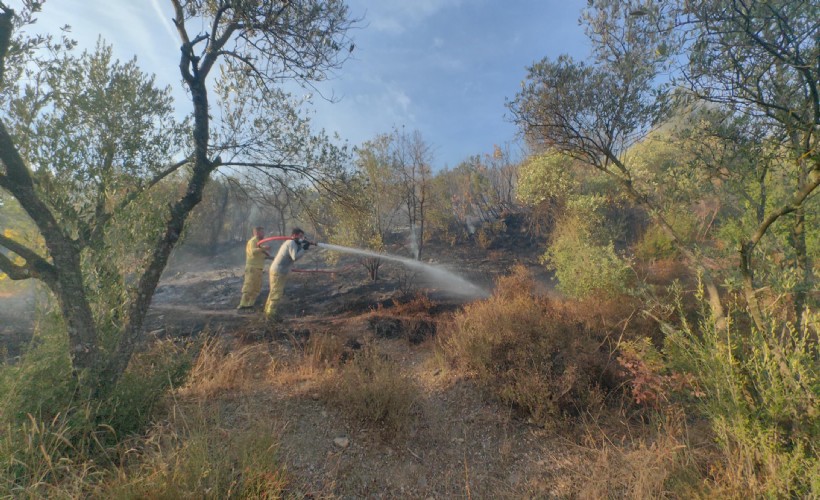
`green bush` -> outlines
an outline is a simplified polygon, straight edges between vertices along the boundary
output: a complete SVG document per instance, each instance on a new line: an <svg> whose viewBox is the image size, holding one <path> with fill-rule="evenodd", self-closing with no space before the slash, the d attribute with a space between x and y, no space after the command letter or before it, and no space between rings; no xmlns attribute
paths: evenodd
<svg viewBox="0 0 820 500"><path fill-rule="evenodd" d="M157 405L170 387L181 382L188 370L189 356L170 342L158 343L149 350L134 357L125 375L106 398L93 398L81 391L70 364L67 338L57 317L45 315L37 323L34 340L17 365L0 365L0 420L6 424L0 431L0 491L14 492L34 496L49 496L50 489L57 491L76 480L79 489L86 480L84 474L108 466L107 449L129 434L143 432Z"/></svg>
<svg viewBox="0 0 820 500"><path fill-rule="evenodd" d="M635 246L635 256L642 261L650 261L658 259L665 259L677 257L679 252L673 240L658 226L651 226L646 230L641 238Z"/></svg>
<svg viewBox="0 0 820 500"><path fill-rule="evenodd" d="M600 243L594 236L589 223L576 215L560 220L555 230L550 247L541 259L545 265L555 272L555 276L558 281L558 289L568 296L575 298L580 298L596 295L611 297L625 292L627 288L630 268L627 262L617 255L612 242Z"/></svg>
<svg viewBox="0 0 820 500"><path fill-rule="evenodd" d="M175 345L171 340L156 343L149 351L137 354L132 358L129 368L114 388L107 400L101 403L97 412L96 420L109 427L120 436L141 432L149 422L157 407L169 390L182 384L190 371L192 358L190 351Z"/></svg>
<svg viewBox="0 0 820 500"><path fill-rule="evenodd" d="M599 351L599 344L584 326L553 307L547 299L534 295L535 284L524 267L519 267L510 275L499 280L494 295L489 299L471 304L454 317L453 325L442 340L446 355L458 366L474 374L477 380L503 402L522 411L540 425L550 425L558 416L575 414L595 408L601 404L603 393L598 384L603 379L606 356Z"/></svg>
<svg viewBox="0 0 820 500"><path fill-rule="evenodd" d="M820 351L817 344L818 315L801 331L773 320L765 330L750 329L731 322L720 328L705 321L696 329L685 321L680 329L668 329L665 351L672 370L694 375L700 396L696 407L711 423L726 462L716 475L717 487L732 495L742 492L752 497L820 498L820 459L818 455L820 439Z"/></svg>
<svg viewBox="0 0 820 500"><path fill-rule="evenodd" d="M50 420L62 413L72 404L78 388L72 373L67 337L62 331L62 323L56 314L44 314L36 323L32 341L18 363L11 365L0 365L0 421L19 423L27 422L29 414L44 420Z"/></svg>

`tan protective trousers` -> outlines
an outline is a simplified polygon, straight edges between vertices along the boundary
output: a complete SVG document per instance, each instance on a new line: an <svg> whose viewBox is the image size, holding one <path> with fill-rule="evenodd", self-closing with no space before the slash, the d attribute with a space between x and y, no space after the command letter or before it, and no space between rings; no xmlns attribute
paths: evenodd
<svg viewBox="0 0 820 500"><path fill-rule="evenodd" d="M284 294L284 290L287 278L287 274L270 273L270 291L265 306L265 316L268 321L273 321L277 319L277 307Z"/></svg>
<svg viewBox="0 0 820 500"><path fill-rule="evenodd" d="M252 307L254 304L261 290L262 284L263 268L254 268L246 267L245 272L241 299L239 307Z"/></svg>

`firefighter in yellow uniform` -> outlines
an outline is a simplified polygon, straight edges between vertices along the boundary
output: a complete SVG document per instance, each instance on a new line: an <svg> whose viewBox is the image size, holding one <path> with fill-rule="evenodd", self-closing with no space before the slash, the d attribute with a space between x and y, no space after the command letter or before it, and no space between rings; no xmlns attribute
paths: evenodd
<svg viewBox="0 0 820 500"><path fill-rule="evenodd" d="M252 308L261 290L264 262L266 258L270 258L269 247L264 245L259 247L259 241L264 238L264 227L255 227L253 237L246 243L246 261L244 279L241 300L237 309L242 310Z"/></svg>
<svg viewBox="0 0 820 500"><path fill-rule="evenodd" d="M265 314L266 320L270 323L278 321L277 310L277 306L284 294L284 290L288 275L293 263L304 255L305 251L314 243L312 243L304 239L305 233L299 228L294 228L291 235L291 239L284 242L281 246L271 265L269 273L270 285L270 291L265 306Z"/></svg>

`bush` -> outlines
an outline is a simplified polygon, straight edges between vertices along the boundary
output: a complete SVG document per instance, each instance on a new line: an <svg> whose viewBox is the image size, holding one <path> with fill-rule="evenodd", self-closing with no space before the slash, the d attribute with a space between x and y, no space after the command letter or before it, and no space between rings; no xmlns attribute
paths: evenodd
<svg viewBox="0 0 820 500"><path fill-rule="evenodd" d="M118 382L108 400L99 406L97 421L105 424L120 436L142 432L154 414L168 391L182 384L190 372L191 364L191 355L189 351L169 340L158 342L145 352L135 354L122 378Z"/></svg>
<svg viewBox="0 0 820 500"><path fill-rule="evenodd" d="M657 259L670 259L678 256L679 252L673 240L658 226L650 226L643 235L635 246L635 254L638 259L645 261L651 261Z"/></svg>
<svg viewBox="0 0 820 500"><path fill-rule="evenodd" d="M67 498L75 495L66 490L74 487L79 493L92 473L97 476L109 463L108 448L126 435L143 431L169 387L181 382L189 369L188 355L170 342L160 342L147 351L136 355L122 378L106 398L95 399L82 392L71 369L66 336L56 318L47 316L38 322L34 341L18 364L0 366L0 419L6 424L0 433L0 485L5 491L37 497L53 495L52 491L62 491Z"/></svg>
<svg viewBox="0 0 820 500"><path fill-rule="evenodd" d="M820 459L818 455L820 439L820 351L817 344L817 318L815 314L812 327L797 331L792 327L771 321L765 331L742 329L732 322L720 328L704 320L696 330L685 321L680 329L669 330L666 341L666 352L671 368L693 375L703 396L698 399L697 410L709 420L723 454L725 462L716 475L718 489L727 489L722 494L736 494L740 491L753 497L820 498Z"/></svg>
<svg viewBox="0 0 820 500"><path fill-rule="evenodd" d="M596 224L581 216L577 215L564 218L559 221L553 234L551 244L542 260L549 269L553 270L558 281L558 289L570 297L581 298L593 295L612 297L626 291L630 268L628 264L615 253L613 242L603 243L595 236Z"/></svg>
<svg viewBox="0 0 820 500"><path fill-rule="evenodd" d="M469 371L500 400L520 410L542 425L549 425L555 417L596 409L602 402L603 393L600 382L604 379L606 355L599 350L600 343L595 341L587 328L551 306L551 301L534 295L535 283L524 267L519 266L508 276L498 280L496 291L491 298L470 305L454 317L453 325L443 340L445 352L452 362Z"/></svg>

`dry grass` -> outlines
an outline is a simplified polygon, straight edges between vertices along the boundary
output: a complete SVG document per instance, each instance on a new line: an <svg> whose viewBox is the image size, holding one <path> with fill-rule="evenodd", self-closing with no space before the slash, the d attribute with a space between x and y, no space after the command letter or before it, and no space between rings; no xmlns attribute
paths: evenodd
<svg viewBox="0 0 820 500"><path fill-rule="evenodd" d="M274 368L276 363L265 344L255 344L244 346L234 350L229 343L219 337L212 337L204 343L197 356L190 373L188 383L180 390L180 394L184 396L207 397L228 391L237 391L247 387L250 383L260 378L262 374Z"/></svg>
<svg viewBox="0 0 820 500"><path fill-rule="evenodd" d="M333 372L343 361L348 354L343 339L328 332L312 333L308 339L298 339L291 336L286 345L281 347L276 354L277 362L270 365L265 375L267 381L278 387L290 390L301 387L311 391Z"/></svg>
<svg viewBox="0 0 820 500"><path fill-rule="evenodd" d="M420 390L415 381L405 374L397 364L379 354L374 348L368 348L356 354L352 361L341 367L335 376L326 378L320 392L324 400L339 408L353 419L379 428L387 434L405 431L410 428L415 419L414 411L417 407L420 396Z"/></svg>
<svg viewBox="0 0 820 500"><path fill-rule="evenodd" d="M626 446L609 443L587 451L588 461L578 480L578 495L582 498L620 498L649 499L681 497L671 491L669 484L673 477L680 474L686 466L687 446L672 436L662 434L657 440L650 442L639 440Z"/></svg>
<svg viewBox="0 0 820 500"><path fill-rule="evenodd" d="M604 428L588 422L584 426L586 433L584 441L590 444L580 448L582 460L577 462L570 472L578 496L582 498L625 498L646 499L669 498L701 498L707 491L701 470L709 460L701 445L692 445L691 430L686 427L684 416L681 412L670 408L668 412L658 415L658 426L643 424L620 430L613 426ZM618 442L613 441L619 433L625 433ZM706 436L698 436L698 441L705 442Z"/></svg>
<svg viewBox="0 0 820 500"><path fill-rule="evenodd" d="M146 437L135 442L131 448L122 447L116 479L101 484L93 491L92 496L102 498L281 498L289 482L276 457L279 429L261 414L243 423L238 429L229 421L234 417L220 410L218 405L177 405L168 420L155 426Z"/></svg>

